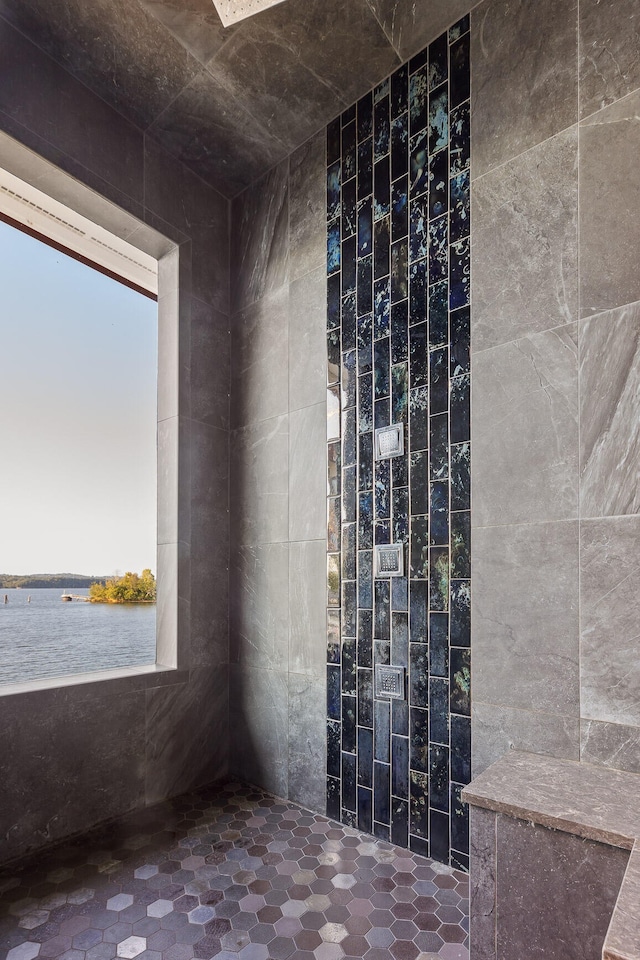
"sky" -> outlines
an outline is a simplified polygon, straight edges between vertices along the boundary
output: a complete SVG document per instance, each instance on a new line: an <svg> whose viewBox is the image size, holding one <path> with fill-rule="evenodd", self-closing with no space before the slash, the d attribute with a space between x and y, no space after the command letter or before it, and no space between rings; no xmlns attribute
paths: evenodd
<svg viewBox="0 0 640 960"><path fill-rule="evenodd" d="M157 392L157 303L0 221L0 574L14 574L70 572L91 575L110 575L149 568L156 572L156 428Z"/></svg>

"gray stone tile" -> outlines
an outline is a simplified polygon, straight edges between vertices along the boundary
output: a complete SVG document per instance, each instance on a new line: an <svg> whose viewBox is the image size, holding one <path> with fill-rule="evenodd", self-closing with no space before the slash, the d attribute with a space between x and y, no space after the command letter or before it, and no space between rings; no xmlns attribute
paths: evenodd
<svg viewBox="0 0 640 960"><path fill-rule="evenodd" d="M197 71L199 65L166 30L137 3L131 3L126 0L97 0L88 7L79 0L19 0L4 0L1 14L86 86L143 129L168 105Z"/></svg>
<svg viewBox="0 0 640 960"><path fill-rule="evenodd" d="M190 567L189 628L190 666L195 667L202 665L207 666L228 662L229 657L229 593L228 542L226 536L221 541L216 537L213 541L202 538L199 553L208 547L207 557L191 558ZM201 539L196 535L196 541Z"/></svg>
<svg viewBox="0 0 640 960"><path fill-rule="evenodd" d="M496 922L497 918L496 897L496 815L492 812L476 807L470 807L470 947L476 960L496 960Z"/></svg>
<svg viewBox="0 0 640 960"><path fill-rule="evenodd" d="M293 541L326 539L326 409L323 403L292 412L289 417L289 539Z"/></svg>
<svg viewBox="0 0 640 960"><path fill-rule="evenodd" d="M325 679L327 648L325 575L326 571L326 540L291 543L289 549L289 669L297 674L307 674Z"/></svg>
<svg viewBox="0 0 640 960"><path fill-rule="evenodd" d="M161 24L199 61L204 64L215 55L232 32L234 28L224 28L211 0L138 0L142 7Z"/></svg>
<svg viewBox="0 0 640 960"><path fill-rule="evenodd" d="M580 755L580 723L578 715L562 716L480 702L475 700L472 706L473 751L472 768L474 778L511 749L515 749L561 758L578 760Z"/></svg>
<svg viewBox="0 0 640 960"><path fill-rule="evenodd" d="M227 537L229 506L229 437L228 432L197 421L191 421L190 426L189 459L189 467L191 479L191 522L193 529L192 533L206 533L204 540L215 538L219 541L225 542ZM192 536L192 546L196 557L201 557L201 553Z"/></svg>
<svg viewBox="0 0 640 960"><path fill-rule="evenodd" d="M570 325L530 336L474 355L472 375L472 440L474 447L474 465L472 480L475 525L485 525L576 518L578 509L577 326Z"/></svg>
<svg viewBox="0 0 640 960"><path fill-rule="evenodd" d="M640 382L640 304L634 304L582 321L579 326L580 381L580 515L584 517L613 516L640 513L640 489L638 470L640 459L640 437L637 427L640 417L640 396L636 385Z"/></svg>
<svg viewBox="0 0 640 960"><path fill-rule="evenodd" d="M235 200L232 206L232 219L231 260L233 267L231 280L233 312L243 309L289 281L289 248L288 225L289 212L288 187L288 162L282 162Z"/></svg>
<svg viewBox="0 0 640 960"><path fill-rule="evenodd" d="M584 718L640 727L640 704L637 694L640 682L640 662L637 655L638 620L640 615L640 564L638 558L638 545L640 534L640 516L581 521L580 587L581 607L581 692L582 714Z"/></svg>
<svg viewBox="0 0 640 960"><path fill-rule="evenodd" d="M475 612L472 643L474 648L473 679L474 698L479 702L565 716L579 716L578 523L570 522L488 527L474 530L472 549L474 576L473 600Z"/></svg>
<svg viewBox="0 0 640 960"><path fill-rule="evenodd" d="M148 135L185 164L197 170L200 176L226 197L232 197L245 188L286 155L286 148L274 138L229 95L209 73L201 70L157 118L147 130Z"/></svg>
<svg viewBox="0 0 640 960"><path fill-rule="evenodd" d="M420 50L471 9L474 5L473 0L434 0L428 5L428 9L410 0L368 0L369 4L401 59L406 59Z"/></svg>
<svg viewBox="0 0 640 960"><path fill-rule="evenodd" d="M287 796L288 788L288 678L286 672L232 666L230 674L230 717L231 747L230 752L231 772L240 778L268 789L280 796Z"/></svg>
<svg viewBox="0 0 640 960"><path fill-rule="evenodd" d="M581 720L581 761L627 771L640 774L640 726L629 726L592 720Z"/></svg>
<svg viewBox="0 0 640 960"><path fill-rule="evenodd" d="M3 836L2 859L6 860L82 830L144 803L145 752L144 745L144 695L139 693L87 697L82 685L0 698L0 728L3 732L0 756L0 828ZM79 758L93 758L83 763Z"/></svg>
<svg viewBox="0 0 640 960"><path fill-rule="evenodd" d="M472 250L473 302L473 348L477 351L530 334L557 327L577 319L578 293L577 261L578 153L578 130L576 126L539 145L476 181L474 185L472 218L474 229Z"/></svg>
<svg viewBox="0 0 640 960"><path fill-rule="evenodd" d="M640 86L640 12L634 0L581 0L579 6L580 28L580 116L585 117L631 92Z"/></svg>
<svg viewBox="0 0 640 960"><path fill-rule="evenodd" d="M637 268L636 251L640 242L640 222L636 214L640 201L640 184L635 174L637 156L640 149L640 130L636 119L640 108L640 90L582 122L580 129L580 313L581 317L640 300L640 274Z"/></svg>
<svg viewBox="0 0 640 960"><path fill-rule="evenodd" d="M289 361L289 287L286 283L232 317L231 390L232 397L231 420L233 426L243 426L286 414L288 405L288 385L286 372Z"/></svg>
<svg viewBox="0 0 640 960"><path fill-rule="evenodd" d="M288 732L289 752L289 798L311 810L324 813L326 804L326 682L324 677L320 679L289 672L289 728Z"/></svg>
<svg viewBox="0 0 640 960"><path fill-rule="evenodd" d="M294 280L320 267L326 268L326 133L322 130L292 153L289 159L289 209L290 279Z"/></svg>
<svg viewBox="0 0 640 960"><path fill-rule="evenodd" d="M248 668L252 666L264 669L284 669L287 663L289 643L289 544L272 543L255 546L243 546L236 549L232 558L230 573L230 661Z"/></svg>
<svg viewBox="0 0 640 960"><path fill-rule="evenodd" d="M3 78L0 87L0 111L2 128L60 167L101 192L135 214L141 214L141 207L131 205L131 199L141 204L143 197L143 176L142 133L89 91L0 18L0 57L3 67Z"/></svg>
<svg viewBox="0 0 640 960"><path fill-rule="evenodd" d="M283 542L288 540L289 468L288 463L289 431L288 416L262 421L231 434L231 507L235 540L242 544Z"/></svg>
<svg viewBox="0 0 640 960"><path fill-rule="evenodd" d="M192 298L191 303L191 354L190 375L191 397L191 417L221 429L228 429L230 420L230 326L228 317L202 301Z"/></svg>
<svg viewBox="0 0 640 960"><path fill-rule="evenodd" d="M148 690L146 694L146 804L154 803L222 777L227 773L228 705L228 671L224 665L211 668L200 667L191 673L188 683Z"/></svg>
<svg viewBox="0 0 640 960"><path fill-rule="evenodd" d="M541 0L534 5L525 0L486 0L474 10L472 18L472 108L472 170L475 178L576 123L577 118L577 0Z"/></svg>
<svg viewBox="0 0 640 960"><path fill-rule="evenodd" d="M497 819L497 956L516 956L525 959L544 956L563 956L572 960L589 957L599 957L629 857L629 852L527 822L499 815ZM589 910L584 909L585 892L589 890Z"/></svg>
<svg viewBox="0 0 640 960"><path fill-rule="evenodd" d="M327 378L326 355L326 270L324 266L289 284L289 410L291 411L326 401L326 384Z"/></svg>

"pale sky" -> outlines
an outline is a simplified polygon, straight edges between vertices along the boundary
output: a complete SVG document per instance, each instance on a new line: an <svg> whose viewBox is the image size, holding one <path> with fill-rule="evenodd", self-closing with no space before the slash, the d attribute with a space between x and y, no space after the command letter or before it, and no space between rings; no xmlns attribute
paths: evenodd
<svg viewBox="0 0 640 960"><path fill-rule="evenodd" d="M0 221L0 574L14 574L66 572L101 575L156 568L156 437L157 307L156 303Z"/></svg>

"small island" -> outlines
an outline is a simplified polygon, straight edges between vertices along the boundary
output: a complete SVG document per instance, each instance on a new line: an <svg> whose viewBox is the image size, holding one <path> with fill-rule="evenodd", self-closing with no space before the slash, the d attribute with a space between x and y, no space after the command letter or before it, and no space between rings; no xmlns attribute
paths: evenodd
<svg viewBox="0 0 640 960"><path fill-rule="evenodd" d="M156 603L156 581L150 569L144 569L140 575L128 571L123 577L106 579L106 583L95 582L89 586L89 601L96 603Z"/></svg>

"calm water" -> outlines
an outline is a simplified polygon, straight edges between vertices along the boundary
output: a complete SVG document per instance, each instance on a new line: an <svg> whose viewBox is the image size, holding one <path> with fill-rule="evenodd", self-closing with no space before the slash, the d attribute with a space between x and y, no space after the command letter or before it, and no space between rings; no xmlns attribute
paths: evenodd
<svg viewBox="0 0 640 960"><path fill-rule="evenodd" d="M77 595L88 595L88 590L38 589L0 589L0 682L23 681L88 671L155 663L156 606L144 604L137 605L91 604L79 601L61 602L61 595L69 591ZM5 593L9 603L3 604Z"/></svg>

